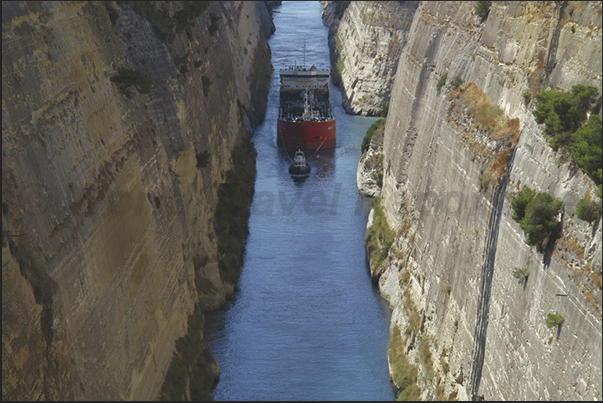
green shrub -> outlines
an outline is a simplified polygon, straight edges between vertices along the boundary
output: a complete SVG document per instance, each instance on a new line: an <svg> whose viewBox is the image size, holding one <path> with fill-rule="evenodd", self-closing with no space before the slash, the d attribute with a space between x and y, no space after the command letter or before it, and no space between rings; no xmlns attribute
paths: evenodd
<svg viewBox="0 0 603 403"><path fill-rule="evenodd" d="M374 216L372 226L366 231L365 242L368 259L372 268L379 268L388 256L388 253L394 240L394 235L390 228L382 206L381 205L381 199L377 197L373 201Z"/></svg>
<svg viewBox="0 0 603 403"><path fill-rule="evenodd" d="M556 234L559 226L558 216L562 206L562 202L547 193L540 193L535 196L535 191L525 186L512 201L511 206L514 212L512 218L519 223L521 228L526 234L526 243L530 245L536 245L539 251L542 252L544 247L543 242Z"/></svg>
<svg viewBox="0 0 603 403"><path fill-rule="evenodd" d="M597 185L602 183L602 171L601 166L603 165L602 150L602 118L598 115L592 114L589 119L586 125L575 131L572 135L572 143L570 146L570 152L573 159Z"/></svg>
<svg viewBox="0 0 603 403"><path fill-rule="evenodd" d="M367 151L369 147L370 143L370 142L375 131L383 125L385 124L385 120L386 119L383 118L376 120L368 129L362 141L361 148L361 150L363 153Z"/></svg>
<svg viewBox="0 0 603 403"><path fill-rule="evenodd" d="M513 270L513 276L518 280L520 284L526 282L529 276L529 268L521 268L515 267Z"/></svg>
<svg viewBox="0 0 603 403"><path fill-rule="evenodd" d="M127 67L123 67L118 69L118 74L111 77L111 81L117 84L121 91L127 95L127 88L133 85L137 88L140 93L149 93L153 87L152 81L150 77L144 73L138 70L132 69Z"/></svg>
<svg viewBox="0 0 603 403"><path fill-rule="evenodd" d="M526 243L529 245L536 245L539 252L543 252L545 246L543 242L549 239L558 232L559 224L558 216L562 206L562 202L547 193L539 193L533 200L528 203L525 209L525 218L520 222L520 226L526 234Z"/></svg>
<svg viewBox="0 0 603 403"><path fill-rule="evenodd" d="M587 118L587 112L596 101L598 96L598 91L596 87L580 85L574 85L571 92L553 91L546 91L536 94L537 106L533 113L536 119L537 123L546 125L543 133L548 140L549 145L556 151L562 148L570 146L572 142L572 134L581 127Z"/></svg>
<svg viewBox="0 0 603 403"><path fill-rule="evenodd" d="M399 328L395 326L390 333L391 335L388 347L388 360L390 364L392 378L395 384L399 393L397 400L406 401L415 401L419 399L421 392L417 385L418 369L416 366L410 363L405 353L405 344L401 337Z"/></svg>
<svg viewBox="0 0 603 403"><path fill-rule="evenodd" d="M548 313L546 320L546 324L548 328L552 328L557 326L561 326L564 322L564 317L560 315L556 314Z"/></svg>
<svg viewBox="0 0 603 403"><path fill-rule="evenodd" d="M480 17L481 21L484 22L487 18L489 14L491 5L491 1L478 1L476 6L475 7L475 14Z"/></svg>
<svg viewBox="0 0 603 403"><path fill-rule="evenodd" d="M437 89L438 95L440 92L442 87L446 84L448 74L446 71L440 78L437 84Z"/></svg>
<svg viewBox="0 0 603 403"><path fill-rule="evenodd" d="M512 218L519 223L524 219L526 206L534 199L535 195L535 191L528 187L524 186L523 188L513 200L511 204L514 211Z"/></svg>
<svg viewBox="0 0 603 403"><path fill-rule="evenodd" d="M598 218L601 213L601 201L593 201L585 199L581 199L577 205L576 210L576 214L578 218L587 222L591 223Z"/></svg>
<svg viewBox="0 0 603 403"><path fill-rule="evenodd" d="M457 75L451 85L451 86L454 90L458 90L458 89L463 83L463 81L461 77Z"/></svg>

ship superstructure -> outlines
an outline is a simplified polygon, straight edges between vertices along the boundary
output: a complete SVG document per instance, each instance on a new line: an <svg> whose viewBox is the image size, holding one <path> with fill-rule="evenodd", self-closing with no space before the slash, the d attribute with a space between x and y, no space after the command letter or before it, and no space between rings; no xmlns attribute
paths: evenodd
<svg viewBox="0 0 603 403"><path fill-rule="evenodd" d="M280 91L280 104L277 128L277 146L289 149L314 150L321 148L325 149L335 147L336 139L336 126L330 103L329 92L329 85L330 69L319 69L314 64L309 68L298 66L292 66L287 69L280 69L281 86Z"/></svg>

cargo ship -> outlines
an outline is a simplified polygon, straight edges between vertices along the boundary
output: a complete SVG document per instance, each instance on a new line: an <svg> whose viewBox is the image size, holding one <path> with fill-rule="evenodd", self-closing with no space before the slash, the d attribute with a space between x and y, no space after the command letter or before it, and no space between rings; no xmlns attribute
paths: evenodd
<svg viewBox="0 0 603 403"><path fill-rule="evenodd" d="M287 69L280 69L280 100L279 115L277 125L277 145L282 148L299 150L313 150L334 148L336 144L336 122L332 112L329 95L329 83L330 69L319 69L314 65L307 69L303 66L292 66Z"/></svg>

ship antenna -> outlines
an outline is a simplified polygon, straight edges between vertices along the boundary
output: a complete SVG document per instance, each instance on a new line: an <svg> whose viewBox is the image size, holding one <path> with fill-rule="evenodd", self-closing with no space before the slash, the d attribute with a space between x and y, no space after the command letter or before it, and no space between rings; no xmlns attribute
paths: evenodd
<svg viewBox="0 0 603 403"><path fill-rule="evenodd" d="M304 62L303 66L305 69L306 65L306 41L304 38L303 43L304 58Z"/></svg>

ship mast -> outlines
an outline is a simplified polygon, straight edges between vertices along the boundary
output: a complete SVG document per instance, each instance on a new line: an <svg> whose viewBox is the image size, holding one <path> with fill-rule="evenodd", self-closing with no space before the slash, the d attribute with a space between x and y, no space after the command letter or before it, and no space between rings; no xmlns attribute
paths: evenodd
<svg viewBox="0 0 603 403"><path fill-rule="evenodd" d="M303 43L304 60L303 68L305 69L306 65L306 41L304 38Z"/></svg>

